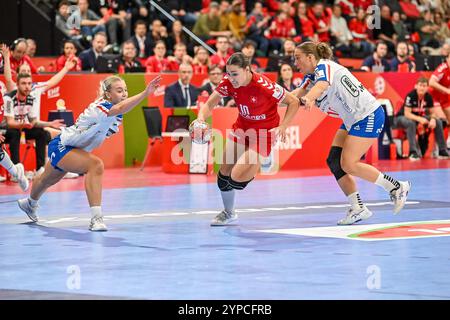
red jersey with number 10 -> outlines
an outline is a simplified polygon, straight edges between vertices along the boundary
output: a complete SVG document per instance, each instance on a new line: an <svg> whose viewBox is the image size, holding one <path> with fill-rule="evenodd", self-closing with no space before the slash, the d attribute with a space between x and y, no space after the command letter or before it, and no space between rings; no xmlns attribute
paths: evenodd
<svg viewBox="0 0 450 320"><path fill-rule="evenodd" d="M279 103L283 101L286 95L286 90L266 77L257 73L253 73L252 81L247 86L243 86L238 88L234 88L226 74L215 90L223 97L229 97L233 98L239 111L239 116L236 123L237 127L246 130L250 128L255 129L271 129L278 126L280 118L277 109Z"/></svg>

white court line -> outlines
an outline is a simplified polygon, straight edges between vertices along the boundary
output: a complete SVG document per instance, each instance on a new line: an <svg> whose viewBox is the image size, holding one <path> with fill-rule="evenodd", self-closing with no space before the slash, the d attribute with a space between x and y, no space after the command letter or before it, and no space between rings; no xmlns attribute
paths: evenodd
<svg viewBox="0 0 450 320"><path fill-rule="evenodd" d="M177 216L196 215L217 214L220 210L204 210L202 211L180 212L159 212L140 214L109 214L104 216L104 220L111 220L130 219L150 217L164 217ZM236 213L253 213L273 211L304 210L324 209L331 208L342 208L349 207L349 204L332 204L328 205L313 205L297 206L275 207L253 208L248 208L236 209ZM74 217L70 217L66 218L62 218L53 220L40 220L40 222L44 222L50 224L55 224L70 221L86 221L91 219L83 217L84 218ZM366 203L366 206L380 206L393 204L390 202L376 202L372 203ZM410 205L414 204L420 204L420 201L408 201L405 203Z"/></svg>

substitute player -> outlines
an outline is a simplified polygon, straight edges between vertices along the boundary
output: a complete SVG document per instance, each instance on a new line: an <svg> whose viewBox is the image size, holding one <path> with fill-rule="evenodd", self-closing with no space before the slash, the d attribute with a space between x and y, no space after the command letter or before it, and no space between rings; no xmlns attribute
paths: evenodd
<svg viewBox="0 0 450 320"><path fill-rule="evenodd" d="M315 105L323 112L343 120L343 124L337 132L335 136L327 159L327 163L341 188L350 201L351 206L346 217L337 223L341 225L348 225L369 218L372 214L362 202L353 176L359 177L383 187L389 193L394 205L394 213L398 213L404 207L411 183L398 181L387 175L382 173L372 166L360 161L361 157L366 153L372 144L376 141L384 126L385 115L383 109L376 100L352 74L344 67L330 60L332 56L331 48L325 43L304 42L296 48L294 55L297 67L305 76L300 87L293 91L300 99L307 109Z"/></svg>
<svg viewBox="0 0 450 320"><path fill-rule="evenodd" d="M103 221L101 206L102 178L104 169L102 160L89 152L102 144L106 138L118 132L118 127L122 121L122 115L130 111L149 95L153 93L159 85L161 78L157 77L150 82L144 91L132 97L128 98L127 86L123 80L116 76L110 76L101 82L100 95L99 99L90 104L78 118L72 127L62 128L62 133L51 141L48 148L49 161L46 163L44 172L33 182L30 197L18 200L18 205L28 216L32 221L37 222L39 218L36 214L39 199L48 188L62 179L66 172L73 172L86 175L85 180L85 188L89 203L92 217L89 228L92 231L106 231L107 228Z"/></svg>
<svg viewBox="0 0 450 320"><path fill-rule="evenodd" d="M227 74L222 80L199 111L198 117L190 126L195 126L204 122L211 114L212 109L217 106L221 99L227 97L233 98L239 111L239 115L226 142L225 151L223 157L224 161L220 168L217 181L225 209L212 220L211 226L224 226L237 219L237 215L234 210L235 190L243 190L254 178L260 168L259 154L264 157L269 155L277 137L284 141L286 137L286 128L293 118L299 107L299 100L280 86L262 75L252 72L250 63L247 57L241 53L235 53L227 59L226 68ZM280 103L287 105L286 114L281 124L277 109Z"/></svg>

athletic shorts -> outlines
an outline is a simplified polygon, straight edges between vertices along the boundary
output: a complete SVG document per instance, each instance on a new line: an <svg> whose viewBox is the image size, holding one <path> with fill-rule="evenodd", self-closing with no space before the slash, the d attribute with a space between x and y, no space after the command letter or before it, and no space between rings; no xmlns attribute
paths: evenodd
<svg viewBox="0 0 450 320"><path fill-rule="evenodd" d="M57 165L62 158L69 152L73 149L75 149L74 147L62 145L60 137L60 135L58 135L58 136L51 140L48 146L48 156L50 160L51 165L56 169L63 172L65 171L63 170L57 166Z"/></svg>
<svg viewBox="0 0 450 320"><path fill-rule="evenodd" d="M238 123L234 123L228 138L236 143L244 145L250 149L254 150L259 154L264 157L268 157L270 155L272 148L276 141L274 132L269 132L270 129L262 129L244 128L240 127Z"/></svg>
<svg viewBox="0 0 450 320"><path fill-rule="evenodd" d="M433 98L435 108L437 106L439 106L443 108L443 109L450 108L450 95L434 91L433 92L432 96Z"/></svg>
<svg viewBox="0 0 450 320"><path fill-rule="evenodd" d="M357 122L351 127L349 132L343 123L340 128L341 129L348 131L348 134L353 136L369 138L377 138L383 130L385 119L385 113L383 107L379 106L374 112L370 114L365 118Z"/></svg>

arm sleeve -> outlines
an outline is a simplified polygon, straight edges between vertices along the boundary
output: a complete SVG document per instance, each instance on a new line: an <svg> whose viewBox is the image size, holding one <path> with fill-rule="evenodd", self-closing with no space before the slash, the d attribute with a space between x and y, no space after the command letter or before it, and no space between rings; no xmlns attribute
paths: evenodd
<svg viewBox="0 0 450 320"><path fill-rule="evenodd" d="M14 110L13 103L12 99L9 96L5 96L4 99L4 116L7 117L14 117Z"/></svg>
<svg viewBox="0 0 450 320"><path fill-rule="evenodd" d="M321 63L316 66L315 73L315 78L316 82L319 81L325 81L331 84L331 78L330 69L330 65Z"/></svg>

